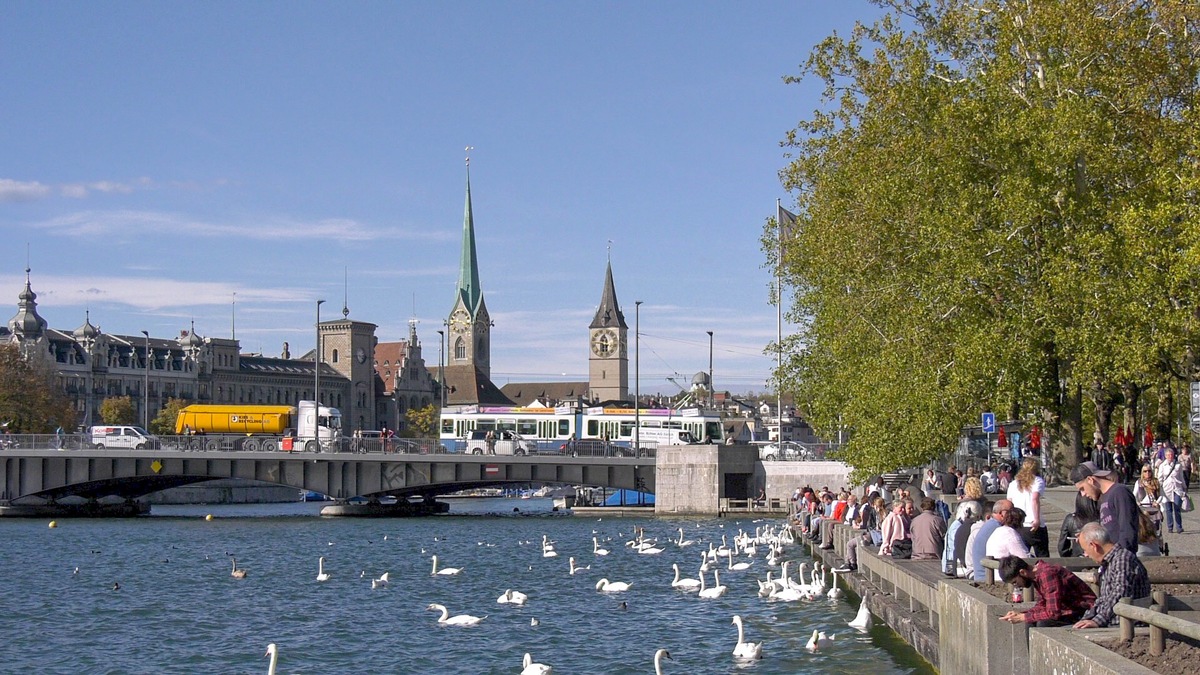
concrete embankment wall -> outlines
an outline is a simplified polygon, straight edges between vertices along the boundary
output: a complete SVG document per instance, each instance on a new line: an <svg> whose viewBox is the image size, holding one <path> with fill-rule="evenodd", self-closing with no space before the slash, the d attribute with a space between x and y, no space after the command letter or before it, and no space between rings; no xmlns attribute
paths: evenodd
<svg viewBox="0 0 1200 675"><path fill-rule="evenodd" d="M757 448L745 445L687 445L659 447L657 451L655 489L656 513L675 514L715 515L720 512L720 499L747 499L756 497L764 490L768 499L788 500L796 487L805 486L839 488L848 484L850 468L842 462L820 461L760 461Z"/></svg>
<svg viewBox="0 0 1200 675"><path fill-rule="evenodd" d="M1015 606L971 585L967 580L944 578L930 584L927 574L915 573L917 561L894 561L859 547L859 572L842 577L846 584L861 596L868 593L867 607L942 672L958 675L1095 675L1140 674L1154 672L1088 640L1115 638L1117 629L1095 629L1083 632L1067 628L1029 628L1024 624L1010 624L999 619ZM811 549L829 566L841 565L848 540L859 533L840 523L834 526L833 550ZM1023 610L1033 605L1016 606Z"/></svg>

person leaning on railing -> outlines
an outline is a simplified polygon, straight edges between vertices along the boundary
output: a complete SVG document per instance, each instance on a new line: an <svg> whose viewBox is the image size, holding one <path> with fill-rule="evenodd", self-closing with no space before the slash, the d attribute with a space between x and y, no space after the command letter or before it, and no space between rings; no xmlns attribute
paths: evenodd
<svg viewBox="0 0 1200 675"><path fill-rule="evenodd" d="M1100 590L1094 604L1073 627L1078 629L1105 627L1114 620L1114 606L1124 597L1135 599L1150 596L1151 588L1147 570L1133 552L1115 544L1107 530L1099 523L1088 523L1080 532L1078 538L1086 556L1100 565L1097 574Z"/></svg>
<svg viewBox="0 0 1200 675"><path fill-rule="evenodd" d="M1021 621L1039 627L1054 627L1072 625L1080 621L1095 602L1096 597L1088 585L1072 572L1064 567L1044 561L1036 561L1032 567L1022 558L1015 556L1007 556L999 559L999 574L1003 581L1011 584L1016 588L1032 587L1036 593L1036 604L1024 612L1011 611L1002 616L1001 620L1015 623Z"/></svg>

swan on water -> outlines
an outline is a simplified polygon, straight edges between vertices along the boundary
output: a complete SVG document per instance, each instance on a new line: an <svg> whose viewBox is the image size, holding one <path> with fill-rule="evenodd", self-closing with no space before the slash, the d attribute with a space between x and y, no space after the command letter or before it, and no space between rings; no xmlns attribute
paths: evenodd
<svg viewBox="0 0 1200 675"><path fill-rule="evenodd" d="M437 566L438 564L438 558L435 554L432 558L432 570L431 575L456 575L462 572L462 568L453 568L449 567L439 570Z"/></svg>
<svg viewBox="0 0 1200 675"><path fill-rule="evenodd" d="M547 558L558 557L559 554L555 551L553 547L548 547L543 549L543 557Z"/></svg>
<svg viewBox="0 0 1200 675"><path fill-rule="evenodd" d="M737 627L738 635L738 640L732 653L734 657L745 659L762 659L762 643L749 643L744 641L743 621L739 615L734 615L731 623Z"/></svg>
<svg viewBox="0 0 1200 675"><path fill-rule="evenodd" d="M584 566L576 566L574 557L569 557L569 575L575 575L578 571L585 570L590 570L590 565Z"/></svg>
<svg viewBox="0 0 1200 675"><path fill-rule="evenodd" d="M539 663L534 663L530 653L525 653L523 660L523 669L520 675L551 675L553 671L552 667L548 665Z"/></svg>
<svg viewBox="0 0 1200 675"><path fill-rule="evenodd" d="M707 599L717 599L724 595L727 591L728 587L720 584L718 573L720 571L714 568L713 572L714 578L714 587L706 587L704 581L704 575L701 574L700 579L701 585L699 591L699 597Z"/></svg>
<svg viewBox="0 0 1200 675"><path fill-rule="evenodd" d="M245 569L239 569L236 564L236 559L231 557L232 565L231 577L238 579L242 579L246 577L247 573Z"/></svg>
<svg viewBox="0 0 1200 675"><path fill-rule="evenodd" d="M330 576L329 574L324 572L323 568L324 556L319 557L319 568L317 578L315 579L319 582L329 581Z"/></svg>
<svg viewBox="0 0 1200 675"><path fill-rule="evenodd" d="M837 583L839 572L835 569L832 573L833 578L832 585L826 596L831 599L837 599L843 597L844 593Z"/></svg>
<svg viewBox="0 0 1200 675"><path fill-rule="evenodd" d="M497 603L502 604L512 604L522 606L528 601L528 596L521 592L508 589L497 598Z"/></svg>
<svg viewBox="0 0 1200 675"><path fill-rule="evenodd" d="M371 587L375 589L388 586L389 580L389 572L384 572L379 579L371 579Z"/></svg>
<svg viewBox="0 0 1200 675"><path fill-rule="evenodd" d="M684 547L692 545L695 543L693 540L688 540L684 538L684 532L682 527L678 529L679 536L675 543L676 543L678 547Z"/></svg>
<svg viewBox="0 0 1200 675"><path fill-rule="evenodd" d="M536 617L532 617L530 621L530 627L534 627L538 626L540 622L539 621Z"/></svg>
<svg viewBox="0 0 1200 675"><path fill-rule="evenodd" d="M701 583L699 579L685 578L681 578L678 564L674 563L673 562L672 567L674 571L674 579L671 584L672 587L684 590L691 590L699 588Z"/></svg>
<svg viewBox="0 0 1200 675"><path fill-rule="evenodd" d="M652 545L649 545L645 547L640 549L638 553L642 554L652 555L661 553L666 549Z"/></svg>
<svg viewBox="0 0 1200 675"><path fill-rule="evenodd" d="M753 564L748 562L743 562L733 563L733 559L732 556L727 559L728 561L728 569L732 571L743 571L749 568Z"/></svg>
<svg viewBox="0 0 1200 675"><path fill-rule="evenodd" d="M611 593L612 592L622 592L627 591L631 588L631 583L621 582L611 582L606 578L601 578L596 584L596 589L601 592Z"/></svg>
<svg viewBox="0 0 1200 675"><path fill-rule="evenodd" d="M654 658L655 675L662 675L661 661L664 658L673 660L668 650L666 649L660 649L656 651Z"/></svg>
<svg viewBox="0 0 1200 675"><path fill-rule="evenodd" d="M806 645L806 649L811 652L823 651L832 647L834 636L828 636L823 632L814 629L813 634Z"/></svg>
<svg viewBox="0 0 1200 675"><path fill-rule="evenodd" d="M872 626L873 618L867 606L867 599L869 592L863 596L857 615L852 621L848 622L849 626L861 632L865 633L869 631Z"/></svg>
<svg viewBox="0 0 1200 675"><path fill-rule="evenodd" d="M609 550L600 546L596 537L593 537L594 550L593 550L595 555L601 556L605 556L609 554Z"/></svg>
<svg viewBox="0 0 1200 675"><path fill-rule="evenodd" d="M275 675L277 664L277 648L275 643L271 643L267 645L265 657L269 657L268 675Z"/></svg>
<svg viewBox="0 0 1200 675"><path fill-rule="evenodd" d="M469 626L478 624L487 617L477 617L470 615L456 615L451 617L446 607L440 604L435 603L428 605L427 610L441 611L441 615L438 620L439 624L458 626Z"/></svg>

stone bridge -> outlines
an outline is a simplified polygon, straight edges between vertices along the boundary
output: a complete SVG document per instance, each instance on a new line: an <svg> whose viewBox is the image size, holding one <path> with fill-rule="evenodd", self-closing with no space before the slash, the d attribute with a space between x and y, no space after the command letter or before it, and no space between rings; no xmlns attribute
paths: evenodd
<svg viewBox="0 0 1200 675"><path fill-rule="evenodd" d="M534 482L655 491L655 458L539 456L482 456L457 454L392 454L187 451L176 450L54 449L7 449L0 452L0 506L47 503L75 496L90 501L115 497L130 500L165 489L216 479L238 478L272 483L325 494L340 500L358 497L431 497L470 488Z"/></svg>

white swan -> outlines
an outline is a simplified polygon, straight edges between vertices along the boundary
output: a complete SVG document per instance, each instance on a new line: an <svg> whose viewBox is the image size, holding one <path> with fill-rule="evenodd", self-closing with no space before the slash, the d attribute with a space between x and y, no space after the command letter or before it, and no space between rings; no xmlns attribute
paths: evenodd
<svg viewBox="0 0 1200 675"><path fill-rule="evenodd" d="M319 558L319 568L317 578L315 579L319 582L329 581L330 576L329 574L324 572L323 567L324 558L323 556Z"/></svg>
<svg viewBox="0 0 1200 675"><path fill-rule="evenodd" d="M833 578L832 585L826 596L831 599L838 599L844 596L843 590L839 587L837 582L838 578L838 572L835 568L832 573Z"/></svg>
<svg viewBox="0 0 1200 675"><path fill-rule="evenodd" d="M661 660L664 658L673 660L668 650L664 649L660 649L656 651L654 658L655 675L662 675Z"/></svg>
<svg viewBox="0 0 1200 675"><path fill-rule="evenodd" d="M596 588L598 591L607 593L628 591L631 587L632 584L624 582L610 582L605 578L601 578L596 584Z"/></svg>
<svg viewBox="0 0 1200 675"><path fill-rule="evenodd" d="M804 591L799 590L795 588L787 587L789 588L777 588L768 595L768 599L786 602L792 602L800 600L807 597Z"/></svg>
<svg viewBox="0 0 1200 675"><path fill-rule="evenodd" d="M431 575L456 575L462 572L462 568L446 568L439 570L437 566L438 564L438 558L435 554L432 558L432 570Z"/></svg>
<svg viewBox="0 0 1200 675"><path fill-rule="evenodd" d="M642 554L652 555L661 553L666 549L650 544L642 548L640 548L639 553Z"/></svg>
<svg viewBox="0 0 1200 675"><path fill-rule="evenodd" d="M609 555L609 550L599 546L597 537L593 537L593 541L594 547L593 551L595 555L601 556L605 556Z"/></svg>
<svg viewBox="0 0 1200 675"><path fill-rule="evenodd" d="M270 658L267 674L269 675L275 675L277 664L277 648L275 643L271 643L267 645L265 657L266 656Z"/></svg>
<svg viewBox="0 0 1200 675"><path fill-rule="evenodd" d="M372 579L371 583L371 587L374 589L385 587L389 584L389 572L384 572L379 579Z"/></svg>
<svg viewBox="0 0 1200 675"><path fill-rule="evenodd" d="M521 592L508 589L497 598L497 603L502 604L513 604L519 606L523 606L528 600L528 596Z"/></svg>
<svg viewBox="0 0 1200 675"><path fill-rule="evenodd" d="M543 557L547 558L558 557L559 554L554 550L553 546L543 547Z"/></svg>
<svg viewBox="0 0 1200 675"><path fill-rule="evenodd" d="M680 547L684 547L692 545L695 543L693 540L685 540L683 528L678 528L679 536L675 543Z"/></svg>
<svg viewBox="0 0 1200 675"><path fill-rule="evenodd" d="M857 615L852 621L848 622L849 626L860 632L866 633L871 629L873 620L872 616L867 606L867 599L869 592L863 596Z"/></svg>
<svg viewBox="0 0 1200 675"><path fill-rule="evenodd" d="M554 670L551 666L539 663L534 663L530 653L525 653L523 660L523 669L520 675L551 675Z"/></svg>
<svg viewBox="0 0 1200 675"><path fill-rule="evenodd" d="M732 556L727 559L728 561L728 569L732 571L743 571L749 568L753 564L748 562L743 562L733 563L733 559Z"/></svg>
<svg viewBox="0 0 1200 675"><path fill-rule="evenodd" d="M569 557L569 575L575 575L578 571L585 570L589 570L591 565L583 566L576 566L575 559L574 557Z"/></svg>
<svg viewBox="0 0 1200 675"><path fill-rule="evenodd" d="M834 636L828 636L823 632L814 629L813 634L806 645L806 649L811 652L815 652L825 650L831 647L833 642Z"/></svg>
<svg viewBox="0 0 1200 675"><path fill-rule="evenodd" d="M701 585L699 591L699 597L707 599L717 599L724 595L728 590L727 586L720 585L718 570L714 568L713 572L714 576L714 587L706 587L704 583L704 577L702 573L700 579Z"/></svg>
<svg viewBox="0 0 1200 675"><path fill-rule="evenodd" d="M236 564L236 558L231 557L232 565L231 577L238 579L242 579L246 577L247 573L245 569L239 569Z"/></svg>
<svg viewBox="0 0 1200 675"><path fill-rule="evenodd" d="M701 583L699 579L685 578L681 578L678 564L674 563L673 562L672 567L674 571L674 579L671 584L672 587L684 590L690 590L697 589Z"/></svg>
<svg viewBox="0 0 1200 675"><path fill-rule="evenodd" d="M732 623L737 626L738 634L738 641L732 653L734 657L745 659L762 659L762 643L750 643L744 642L743 622L739 615L733 615Z"/></svg>
<svg viewBox="0 0 1200 675"><path fill-rule="evenodd" d="M436 603L428 605L427 610L433 610L440 611L441 615L438 620L439 624L458 626L465 626L476 625L487 617L477 617L470 615L456 615L451 617L446 607Z"/></svg>

